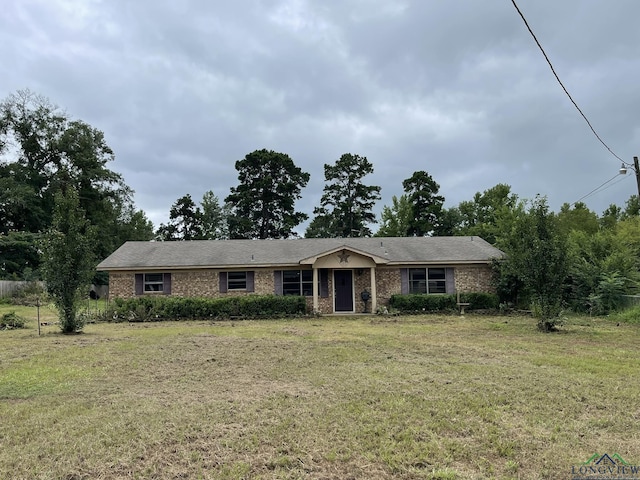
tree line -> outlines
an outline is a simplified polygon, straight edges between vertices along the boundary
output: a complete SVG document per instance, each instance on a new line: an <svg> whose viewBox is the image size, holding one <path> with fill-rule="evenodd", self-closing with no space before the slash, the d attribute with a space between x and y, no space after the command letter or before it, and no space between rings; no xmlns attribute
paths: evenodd
<svg viewBox="0 0 640 480"><path fill-rule="evenodd" d="M213 191L206 192L197 204L188 192L170 207L168 222L155 229L142 210L135 208L132 191L121 176L107 167L114 156L101 131L70 117L45 98L28 91L19 91L0 102L0 279L32 279L43 277L52 270L43 255L60 247L51 233L72 232L72 224L84 226L74 234L85 238L73 247L95 264L128 240L268 239L297 237L296 228L310 219L303 236L308 237L463 235L479 236L506 252L509 258L496 267L498 292L505 302L534 305L549 316L563 306L602 313L616 309L623 293L636 293L640 277L640 200L632 195L623 207L611 205L599 216L581 203L563 205L558 213L550 211L545 198L520 199L507 184L498 184L453 207L445 208L439 185L427 171L417 171L402 182L403 193L383 207L376 232L371 229L379 221L373 210L380 198L381 186L368 185L364 178L373 173L373 164L364 156L347 152L332 164L324 164L325 184L319 205L313 209L313 217L297 210L295 206L310 178L287 154L264 149L251 152L235 163L238 183L222 201ZM98 274L93 282L107 281Z"/></svg>
<svg viewBox="0 0 640 480"><path fill-rule="evenodd" d="M212 191L207 191L198 205L189 193L176 200L169 210L169 223L160 225L155 234L156 240L253 239L272 239L297 237L296 227L310 218L308 214L295 210L295 202L301 198L301 191L308 183L310 175L299 168L288 155L264 149L249 153L244 159L235 163L239 183L223 201ZM381 218L382 224L377 232L372 232L371 225L378 223L373 209L380 196L381 186L367 185L362 179L373 172L373 165L366 157L345 152L334 164L324 164L325 184L319 206L313 209L313 216L304 233L305 238L342 237L447 235L447 223L442 221L444 197L439 194L439 186L426 171L418 171L403 182L405 194L399 200L394 197L394 206L384 207Z"/></svg>

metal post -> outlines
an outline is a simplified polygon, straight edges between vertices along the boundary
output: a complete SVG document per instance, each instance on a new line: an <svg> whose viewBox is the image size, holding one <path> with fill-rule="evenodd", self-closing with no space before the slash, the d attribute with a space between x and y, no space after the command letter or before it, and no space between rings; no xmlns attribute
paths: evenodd
<svg viewBox="0 0 640 480"><path fill-rule="evenodd" d="M638 191L638 196L640 200L640 169L639 160L637 156L634 156L634 161L635 171L637 183Z"/></svg>
<svg viewBox="0 0 640 480"><path fill-rule="evenodd" d="M38 297L36 301L37 311L37 316L38 332L39 337L41 333L40 312L40 298Z"/></svg>

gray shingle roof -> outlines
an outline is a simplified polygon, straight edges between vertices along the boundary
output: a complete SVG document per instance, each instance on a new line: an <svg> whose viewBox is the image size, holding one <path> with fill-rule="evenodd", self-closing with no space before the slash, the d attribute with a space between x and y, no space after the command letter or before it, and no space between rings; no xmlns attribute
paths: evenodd
<svg viewBox="0 0 640 480"><path fill-rule="evenodd" d="M171 268L222 268L246 266L260 267L297 265L302 260L341 248L350 248L385 259L389 264L444 263L448 264L465 263L485 263L496 257L503 257L503 253L479 237L395 237L349 238L293 239L267 240L221 240L158 242L127 242L97 266L97 270L117 270Z"/></svg>

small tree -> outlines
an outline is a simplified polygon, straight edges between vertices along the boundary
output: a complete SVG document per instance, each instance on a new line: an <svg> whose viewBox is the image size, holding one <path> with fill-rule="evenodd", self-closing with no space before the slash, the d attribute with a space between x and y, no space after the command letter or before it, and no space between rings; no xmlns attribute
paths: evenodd
<svg viewBox="0 0 640 480"><path fill-rule="evenodd" d="M392 196L392 206L384 206L381 215L381 225L375 236L382 237L405 237L409 235L413 214L413 209L411 204L407 195L403 193L400 197Z"/></svg>
<svg viewBox="0 0 640 480"><path fill-rule="evenodd" d="M95 270L95 232L85 217L85 212L80 208L78 194L74 188L68 187L56 195L52 226L45 234L42 247L43 255L42 274L47 286L47 290L58 310L61 331L67 334L81 331L84 325L83 320L77 316L77 303L89 290L89 285Z"/></svg>
<svg viewBox="0 0 640 480"><path fill-rule="evenodd" d="M591 312L598 315L607 314L617 311L621 306L623 302L623 296L625 293L625 284L627 280L616 272L611 274L603 273L598 284L595 293L589 296L589 303L591 308Z"/></svg>
<svg viewBox="0 0 640 480"><path fill-rule="evenodd" d="M210 190L204 193L201 203L202 211L202 226L205 239L229 239L228 217L230 216L231 207L227 204L221 205L219 198Z"/></svg>
<svg viewBox="0 0 640 480"><path fill-rule="evenodd" d="M568 271L568 250L566 238L558 224L557 216L550 212L545 198L537 197L531 204L527 213L518 217L508 238L503 239L503 244L499 245L507 254L508 258L503 265L502 274L516 278L524 286L524 293L528 296L532 310L538 321L538 328L543 331L550 331L555 328L562 304L563 291Z"/></svg>

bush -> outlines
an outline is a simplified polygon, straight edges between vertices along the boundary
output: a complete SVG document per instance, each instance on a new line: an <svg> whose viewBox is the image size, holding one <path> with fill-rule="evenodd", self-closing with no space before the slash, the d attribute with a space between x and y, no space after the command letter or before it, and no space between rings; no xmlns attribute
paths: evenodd
<svg viewBox="0 0 640 480"><path fill-rule="evenodd" d="M623 304L623 296L625 292L625 278L615 272L611 274L602 274L601 278L596 288L595 294L591 294L588 299L588 304L590 308L590 313L597 315L605 315L619 310Z"/></svg>
<svg viewBox="0 0 640 480"><path fill-rule="evenodd" d="M456 300L456 296L452 295L436 295L414 294L409 294L405 295L392 295L390 302L391 307L403 313L417 313L443 311L453 311L457 309Z"/></svg>
<svg viewBox="0 0 640 480"><path fill-rule="evenodd" d="M551 332L557 330L557 327L563 325L564 320L561 316L563 310L561 304L558 302L544 302L544 298L543 300L538 299L538 300L531 303L532 316L537 319L537 326L540 331L545 332Z"/></svg>
<svg viewBox="0 0 640 480"><path fill-rule="evenodd" d="M627 323L640 324L640 306L634 306L634 307L626 309L615 314L610 316L610 319L615 322L622 322Z"/></svg>
<svg viewBox="0 0 640 480"><path fill-rule="evenodd" d="M390 306L395 309L403 313L414 313L452 311L457 311L457 295L444 294L444 295L407 294L403 295L393 295L390 300ZM460 303L470 303L466 310L476 310L497 309L499 306L498 296L494 294L478 292L460 294Z"/></svg>
<svg viewBox="0 0 640 480"><path fill-rule="evenodd" d="M464 293L460 294L460 302L471 304L467 308L471 310L494 310L499 308L499 300L498 295L489 293L479 292L471 292L469 293Z"/></svg>
<svg viewBox="0 0 640 480"><path fill-rule="evenodd" d="M173 320L196 319L265 318L274 318L286 316L301 315L306 314L306 302L305 297L299 296L252 295L248 296L237 296L213 299L192 297L183 298L179 297L156 297L146 296L127 299L115 299L112 305L110 314L104 316L114 321L152 321L169 319Z"/></svg>
<svg viewBox="0 0 640 480"><path fill-rule="evenodd" d="M0 319L0 330L9 329L20 328L24 328L26 323L26 319L16 314L15 311L13 311L3 315Z"/></svg>
<svg viewBox="0 0 640 480"><path fill-rule="evenodd" d="M9 298L9 302L14 305L18 305L35 306L38 302L42 303L48 303L48 296L42 282L33 281L35 282L29 282L24 285L13 292Z"/></svg>

